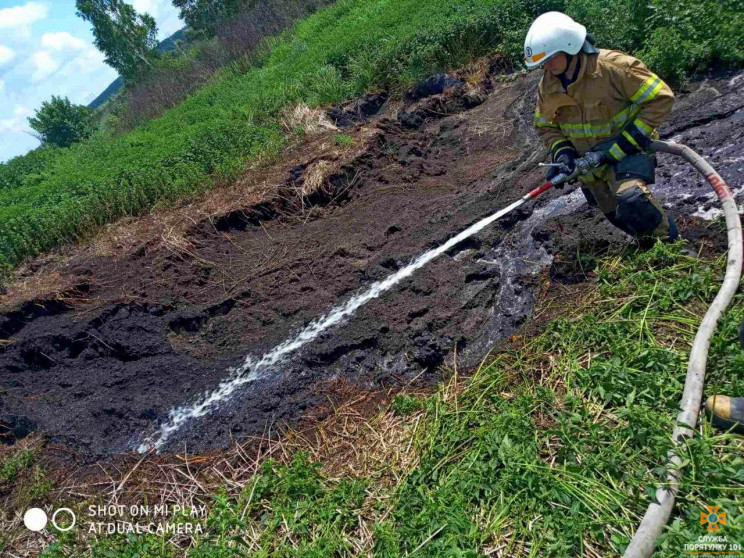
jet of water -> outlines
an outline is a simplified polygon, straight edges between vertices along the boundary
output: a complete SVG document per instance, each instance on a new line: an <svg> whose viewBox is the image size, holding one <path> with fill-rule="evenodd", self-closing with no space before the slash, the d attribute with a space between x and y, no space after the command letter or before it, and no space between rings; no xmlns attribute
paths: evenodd
<svg viewBox="0 0 744 558"><path fill-rule="evenodd" d="M256 361L249 355L241 366L229 368L230 376L219 384L215 390L206 394L196 403L176 408L171 411L168 419L155 434L142 443L138 449L142 453L152 448L159 449L189 420L200 418L219 404L228 400L238 388L263 377L288 355L314 340L322 333L353 315L356 310L371 300L376 298L462 241L479 232L499 218L515 209L525 202L525 198L521 198L507 207L479 221L452 238L442 245L419 256L408 265L384 279L373 284L365 291L359 294L308 325L294 337L283 342Z"/></svg>

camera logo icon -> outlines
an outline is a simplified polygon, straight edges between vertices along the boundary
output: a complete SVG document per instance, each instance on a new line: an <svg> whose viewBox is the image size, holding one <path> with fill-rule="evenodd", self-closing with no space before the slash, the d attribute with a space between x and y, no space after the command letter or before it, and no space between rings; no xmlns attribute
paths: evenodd
<svg viewBox="0 0 744 558"><path fill-rule="evenodd" d="M40 508L30 508L24 513L23 520L24 524L29 531L37 532L41 531L47 526L49 519L45 511ZM71 509L62 507L54 511L51 520L53 526L59 531L64 532L71 530L76 525L76 515Z"/></svg>

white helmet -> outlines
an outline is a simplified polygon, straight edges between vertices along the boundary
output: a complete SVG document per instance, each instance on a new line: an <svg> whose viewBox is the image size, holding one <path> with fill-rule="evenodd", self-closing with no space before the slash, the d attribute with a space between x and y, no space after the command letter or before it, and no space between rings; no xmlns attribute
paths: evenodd
<svg viewBox="0 0 744 558"><path fill-rule="evenodd" d="M586 28L565 14L558 12L548 12L539 16L532 24L527 34L524 45L524 62L529 69L536 68L556 52L565 52L572 55L576 54L581 50L587 35Z"/></svg>

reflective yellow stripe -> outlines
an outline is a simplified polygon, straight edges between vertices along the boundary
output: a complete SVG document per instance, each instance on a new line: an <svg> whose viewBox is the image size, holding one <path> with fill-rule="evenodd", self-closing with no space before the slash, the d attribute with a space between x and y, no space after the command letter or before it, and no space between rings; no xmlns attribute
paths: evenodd
<svg viewBox="0 0 744 558"><path fill-rule="evenodd" d="M536 112L534 118L534 122L537 127L558 127L558 125L553 123L552 121L544 117L543 113Z"/></svg>
<svg viewBox="0 0 744 558"><path fill-rule="evenodd" d="M653 128L649 126L638 117L634 122L634 124L645 136L650 137L653 132Z"/></svg>
<svg viewBox="0 0 744 558"><path fill-rule="evenodd" d="M631 104L613 116L608 123L595 123L591 124L573 123L558 123L561 130L568 138L600 138L614 136L626 122L632 121L640 111L639 105L654 98L664 86L664 82L655 75L646 80L633 97ZM638 125L639 129L648 137L654 130L644 123ZM541 114L536 113L536 122L548 122ZM636 118L636 123L642 122ZM541 124L545 126L554 124Z"/></svg>
<svg viewBox="0 0 744 558"><path fill-rule="evenodd" d="M559 139L552 144L550 148L551 152L558 144L568 141L564 139Z"/></svg>
<svg viewBox="0 0 744 558"><path fill-rule="evenodd" d="M559 125L561 130L566 136L574 138L603 137L610 137L612 129L610 123L594 124L590 124L572 123L568 124L560 123Z"/></svg>
<svg viewBox="0 0 744 558"><path fill-rule="evenodd" d="M618 144L614 144L610 150L610 154L618 161L622 160L626 155L624 151L620 148Z"/></svg>
<svg viewBox="0 0 744 558"><path fill-rule="evenodd" d="M640 151L644 150L641 147L632 136L632 135L627 132L627 130L622 132L623 137L627 140L636 148Z"/></svg>
<svg viewBox="0 0 744 558"><path fill-rule="evenodd" d="M648 96L642 100L639 100L638 103L645 102L650 100L654 98L660 91L663 87L665 85L663 81L659 80L659 83L656 85Z"/></svg>
<svg viewBox="0 0 744 558"><path fill-rule="evenodd" d="M651 98L655 95L654 90L658 93L658 91L663 85L663 83L658 76L652 74L649 78L648 77L631 98L631 102L635 104L639 104Z"/></svg>
<svg viewBox="0 0 744 558"><path fill-rule="evenodd" d="M633 105L627 107L615 115L611 119L611 124L615 127L619 128L621 126L627 121L628 121L633 108Z"/></svg>

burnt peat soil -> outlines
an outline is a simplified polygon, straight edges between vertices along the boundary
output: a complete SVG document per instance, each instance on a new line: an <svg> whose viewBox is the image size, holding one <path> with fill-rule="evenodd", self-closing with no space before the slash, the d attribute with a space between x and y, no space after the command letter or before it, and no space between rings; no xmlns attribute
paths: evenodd
<svg viewBox="0 0 744 558"><path fill-rule="evenodd" d="M65 279L65 290L24 298L10 290L0 313L0 418L8 442L34 431L93 456L133 450L177 408L215 388L248 354L257 359L314 320L468 226L503 207L542 182L537 163L547 157L531 125L537 76L501 83L487 71L476 81L463 75L435 78L416 87L401 101L375 94L327 112L343 133L354 137L354 148L322 150L318 138L290 150L262 176L260 201L194 220L177 236L164 231L129 244L129 249L104 255L84 246L54 265L54 275ZM546 281L575 282L586 280L587 255L630 240L584 203L581 193L567 189L550 193L466 241L298 351L203 417L186 423L164 449L197 452L228 445L231 439L264 432L276 421L293 421L324 400L317 386L335 378L367 387L384 387L408 381L436 382L441 364L455 361L463 369L477 364L498 341L515 332L530 313L535 297ZM679 101L662 137L688 144L706 155L733 189L741 187L744 163L744 73L697 83ZM725 247L725 231L709 221L716 216L715 196L705 182L681 162L662 155L654 190L678 219L683 233L697 246ZM50 274L43 260L26 268L29 277ZM260 171L242 181L246 192L258 184ZM326 145L341 141L332 131L321 134Z"/></svg>

